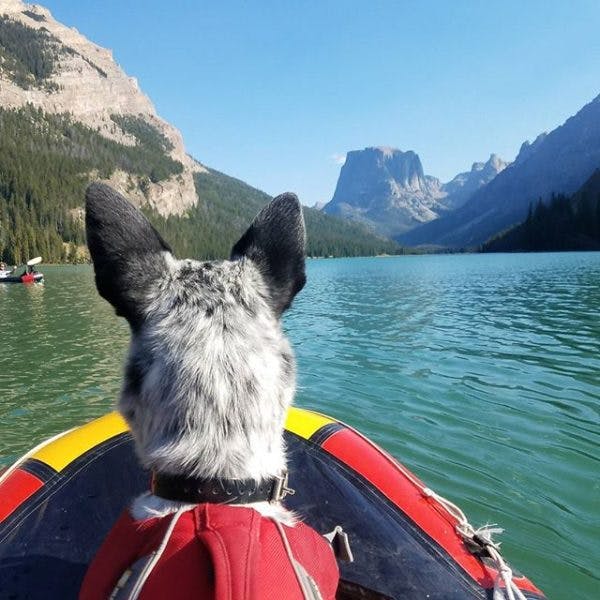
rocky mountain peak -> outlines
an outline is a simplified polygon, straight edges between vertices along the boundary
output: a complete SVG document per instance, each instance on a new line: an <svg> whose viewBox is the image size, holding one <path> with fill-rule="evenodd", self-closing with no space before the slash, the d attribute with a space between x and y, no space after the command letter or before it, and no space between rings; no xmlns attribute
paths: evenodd
<svg viewBox="0 0 600 600"><path fill-rule="evenodd" d="M486 162L474 162L469 172L460 173L449 182L444 184L442 188L446 195L442 202L445 211L450 211L455 210L466 202L476 190L490 182L494 178L510 164L504 161L496 154L492 153Z"/></svg>
<svg viewBox="0 0 600 600"><path fill-rule="evenodd" d="M182 213L197 201L193 178L193 172L204 169L186 153L182 137L177 129L158 116L149 98L140 90L136 79L127 75L115 61L111 51L89 41L74 28L70 28L56 21L48 9L36 4L27 4L19 0L3 0L0 10L0 17L6 44L0 38L0 50L4 50L0 67L0 105L4 108L17 108L30 104L48 113L69 113L76 120L98 131L101 135L127 145L136 145L136 138L115 124L113 115L140 118L168 140L166 150L172 159L183 164L183 172L164 181L147 184L144 193L138 190L131 191L131 177L117 170L109 182L141 203L147 202L164 215ZM43 57L43 69L28 72L17 52L7 44L11 35L16 38L26 32L34 39L37 47L49 50Z"/></svg>
<svg viewBox="0 0 600 600"><path fill-rule="evenodd" d="M531 142L528 140L522 143L518 154L515 160L515 163L521 163L534 154L535 154L540 147L547 136L547 132L543 132L537 136L533 142Z"/></svg>
<svg viewBox="0 0 600 600"><path fill-rule="evenodd" d="M509 164L504 161L496 154L492 152L489 159L486 164L486 166L490 166L492 168L497 172L499 172L505 168Z"/></svg>
<svg viewBox="0 0 600 600"><path fill-rule="evenodd" d="M419 156L413 151L404 151L390 147L380 146L347 152L345 163L342 167L333 198L324 208L325 212L339 215L352 219L366 222L383 234L391 235L399 231L403 231L436 217L434 206L441 195L440 183L437 179L425 175Z"/></svg>
<svg viewBox="0 0 600 600"><path fill-rule="evenodd" d="M509 164L501 159L496 153L492 153L489 158L487 162L474 162L471 169L471 173L478 172L486 171L490 171L494 173L494 175L498 174L501 171Z"/></svg>

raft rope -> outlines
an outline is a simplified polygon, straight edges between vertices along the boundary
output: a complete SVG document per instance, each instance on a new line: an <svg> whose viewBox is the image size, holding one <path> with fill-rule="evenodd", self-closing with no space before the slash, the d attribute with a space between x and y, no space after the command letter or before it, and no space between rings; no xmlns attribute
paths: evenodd
<svg viewBox="0 0 600 600"><path fill-rule="evenodd" d="M424 496L434 499L458 522L455 526L455 530L463 540L468 549L476 548L487 551L488 555L492 562L497 574L494 580L493 600L528 600L513 581L513 573L499 552L499 543L493 542L492 535L505 531L494 525L487 525L474 530L463 511L455 504L443 497L424 485L413 473L387 452L376 445L363 434L351 426L344 424L344 426L351 430L377 451L404 474L404 476L416 486ZM505 583L505 590L501 586L501 581Z"/></svg>
<svg viewBox="0 0 600 600"><path fill-rule="evenodd" d="M470 548L477 547L484 549L488 554L498 574L494 580L493 600L528 600L513 581L513 572L499 552L499 544L492 541L492 535L502 533L503 529L491 524L475 529L469 522L463 511L455 504L426 487L422 487L422 494L435 500L453 517L459 522L455 526L456 531ZM501 581L505 587L501 588Z"/></svg>

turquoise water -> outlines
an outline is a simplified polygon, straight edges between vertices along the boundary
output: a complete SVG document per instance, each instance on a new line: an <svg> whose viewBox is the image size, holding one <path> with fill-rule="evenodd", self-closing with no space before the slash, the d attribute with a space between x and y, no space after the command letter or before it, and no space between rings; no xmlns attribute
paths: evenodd
<svg viewBox="0 0 600 600"><path fill-rule="evenodd" d="M308 284L286 318L286 329L295 346L299 367L298 404L334 415L359 428L412 469L434 489L462 506L474 525L497 522L507 530L502 536L504 554L553 598L599 598L600 530L600 318L600 253L559 254L426 256L308 261ZM0 312L5 326L0 361L3 377L0 405L0 464L9 463L39 440L106 412L118 393L128 330L96 293L90 267L46 267L46 286L0 286Z"/></svg>

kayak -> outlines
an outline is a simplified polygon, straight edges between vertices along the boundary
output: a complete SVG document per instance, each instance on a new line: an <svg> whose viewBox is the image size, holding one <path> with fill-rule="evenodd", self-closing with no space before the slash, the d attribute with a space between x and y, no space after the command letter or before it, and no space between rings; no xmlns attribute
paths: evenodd
<svg viewBox="0 0 600 600"><path fill-rule="evenodd" d="M289 459L289 485L296 493L285 498L285 504L316 530L325 534L340 525L348 536L353 562L340 562L342 598L421 600L425 598L441 600L491 599L495 585L500 590L513 586L514 597L539 600L546 597L529 579L512 569L512 580L500 577L506 566L494 548L481 543L484 533L472 534L459 509L430 490L403 465L351 427L320 413L291 407L286 422L285 440ZM90 560L124 508L149 488L150 474L138 465L128 427L118 413L112 413L51 439L32 450L0 477L0 589L6 598L75 599Z"/></svg>
<svg viewBox="0 0 600 600"><path fill-rule="evenodd" d="M42 273L37 272L33 273L30 273L17 276L12 275L0 276L0 283L38 283L42 282L44 277Z"/></svg>

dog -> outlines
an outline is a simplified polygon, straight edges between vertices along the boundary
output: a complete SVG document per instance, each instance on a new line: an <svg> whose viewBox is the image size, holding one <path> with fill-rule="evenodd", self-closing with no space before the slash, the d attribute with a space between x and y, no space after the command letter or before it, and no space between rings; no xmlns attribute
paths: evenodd
<svg viewBox="0 0 600 600"><path fill-rule="evenodd" d="M86 191L86 233L98 291L130 325L131 338L118 409L129 425L141 465L153 473L153 489L135 500L110 533L89 569L81 590L80 599L138 597L259 599L334 598L339 574L333 553L326 541L282 505L281 500L287 491L287 467L283 435L285 416L295 394L296 367L292 349L281 328L281 318L305 283L305 228L300 203L294 194L282 194L262 209L233 248L229 260L212 261L179 260L142 213L108 185L93 182ZM194 549L192 560L188 551L191 543Z"/></svg>

